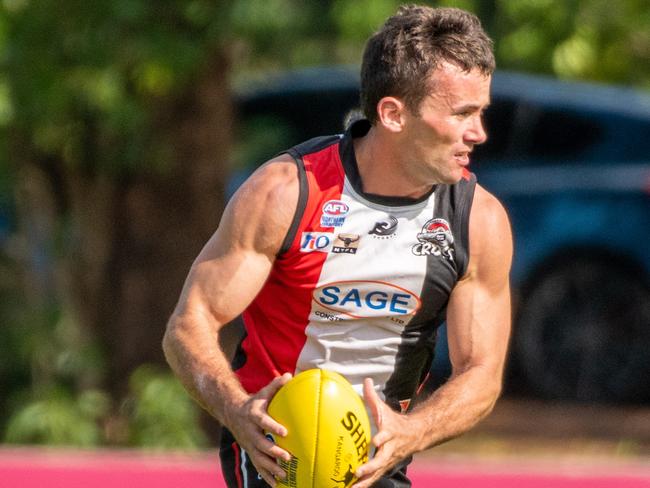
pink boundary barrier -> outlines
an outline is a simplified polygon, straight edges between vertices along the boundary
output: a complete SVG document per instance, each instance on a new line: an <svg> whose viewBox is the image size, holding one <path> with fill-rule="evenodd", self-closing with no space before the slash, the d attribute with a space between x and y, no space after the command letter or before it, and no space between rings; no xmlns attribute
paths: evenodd
<svg viewBox="0 0 650 488"><path fill-rule="evenodd" d="M417 460L409 471L409 475L414 487L457 488L650 488L650 465L641 466L637 464L600 466L584 464L573 465L564 463L534 462L523 463L519 460L503 461L472 461L472 458L451 462L447 461L435 462Z"/></svg>
<svg viewBox="0 0 650 488"><path fill-rule="evenodd" d="M95 451L81 452L25 448L21 449L0 449L0 486L30 488L225 488L219 467L218 453L211 452L194 455L180 454L154 454L137 451ZM628 464L604 465L600 463L571 465L546 462L493 461L468 458L441 459L417 458L408 472L415 488L650 488L650 464Z"/></svg>
<svg viewBox="0 0 650 488"><path fill-rule="evenodd" d="M137 451L94 451L82 452L76 451L40 450L27 448L23 449L0 451L0 486L23 488L195 488L225 488L220 472L217 454L192 456L186 455L167 455L147 454Z"/></svg>

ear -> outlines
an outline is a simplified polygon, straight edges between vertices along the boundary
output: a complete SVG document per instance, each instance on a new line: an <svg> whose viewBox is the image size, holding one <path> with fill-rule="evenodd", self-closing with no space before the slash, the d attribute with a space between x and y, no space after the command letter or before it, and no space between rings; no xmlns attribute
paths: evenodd
<svg viewBox="0 0 650 488"><path fill-rule="evenodd" d="M404 102L394 97L385 97L380 99L377 105L378 121L385 128L391 132L397 133L402 131L404 124L404 119L403 115L405 108Z"/></svg>

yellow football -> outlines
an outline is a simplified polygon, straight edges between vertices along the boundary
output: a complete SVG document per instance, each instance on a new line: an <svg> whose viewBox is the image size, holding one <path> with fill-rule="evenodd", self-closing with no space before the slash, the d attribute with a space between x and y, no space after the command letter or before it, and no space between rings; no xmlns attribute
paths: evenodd
<svg viewBox="0 0 650 488"><path fill-rule="evenodd" d="M310 369L295 376L278 391L269 404L268 411L271 417L287 428L288 434L284 437L268 435L274 442L292 455L291 462L279 461L287 475L286 479L278 481L278 485L296 488L343 488L352 485L355 480L354 473L359 466L368 460L371 437L370 423L363 401L346 379L338 373L319 369Z"/></svg>

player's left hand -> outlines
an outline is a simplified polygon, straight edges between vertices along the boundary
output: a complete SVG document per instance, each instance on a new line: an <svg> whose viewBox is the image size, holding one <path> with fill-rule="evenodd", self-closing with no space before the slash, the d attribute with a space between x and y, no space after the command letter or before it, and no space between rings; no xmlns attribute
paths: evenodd
<svg viewBox="0 0 650 488"><path fill-rule="evenodd" d="M407 417L392 410L376 393L371 379L365 378L363 389L365 402L369 408L377 429L377 434L372 438L372 443L376 450L374 457L356 470L356 475L358 479L352 488L367 488L373 485L378 479L406 457L412 454L417 435L416 429L409 425Z"/></svg>

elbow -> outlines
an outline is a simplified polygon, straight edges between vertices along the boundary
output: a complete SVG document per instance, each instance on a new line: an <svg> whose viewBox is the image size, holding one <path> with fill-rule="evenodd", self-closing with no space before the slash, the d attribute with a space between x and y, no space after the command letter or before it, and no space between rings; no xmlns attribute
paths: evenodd
<svg viewBox="0 0 650 488"><path fill-rule="evenodd" d="M489 414L493 409L501 395L502 391L502 381L498 381L494 386L489 393L489 407L487 413Z"/></svg>
<svg viewBox="0 0 650 488"><path fill-rule="evenodd" d="M489 365L483 364L467 369L473 373L476 398L481 411L480 417L483 418L491 413L497 401L501 395L503 388L503 376L501 368L493 367Z"/></svg>
<svg viewBox="0 0 650 488"><path fill-rule="evenodd" d="M178 333L178 326L176 318L174 314L168 322L166 328L162 341L162 349L167 363L173 368L175 363L174 359L176 356L176 351L178 347L179 340Z"/></svg>
<svg viewBox="0 0 650 488"><path fill-rule="evenodd" d="M502 371L495 371L491 376L490 380L488 383L488 390L495 402L499 398L503 390L503 375Z"/></svg>
<svg viewBox="0 0 650 488"><path fill-rule="evenodd" d="M484 393L486 401L486 407L484 415L487 415L492 412L493 409L501 395L503 390L503 379L501 375L493 375L485 384Z"/></svg>

